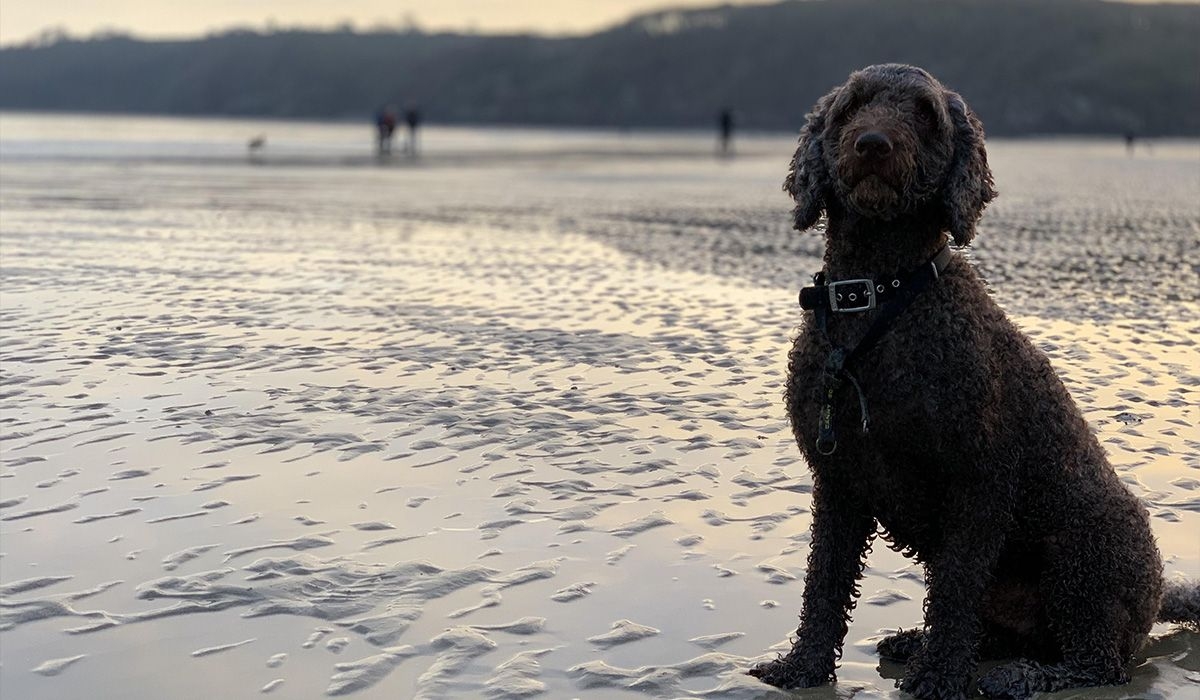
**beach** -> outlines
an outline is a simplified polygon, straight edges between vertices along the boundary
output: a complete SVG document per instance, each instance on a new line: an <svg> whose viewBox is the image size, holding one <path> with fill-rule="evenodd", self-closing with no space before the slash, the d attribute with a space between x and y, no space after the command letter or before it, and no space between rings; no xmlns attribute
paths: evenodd
<svg viewBox="0 0 1200 700"><path fill-rule="evenodd" d="M372 161L369 126L103 117L85 131L67 117L0 114L0 695L6 698L465 698L789 698L742 674L755 661L786 648L799 608L808 542L810 477L791 435L781 401L787 350L801 318L795 295L820 266L821 236L793 231L781 185L795 137L763 134L739 140L736 158L717 158L712 134L430 129L419 160ZM1168 578L1200 579L1200 142L1144 142L1132 156L1115 140L992 140L988 149L1000 196L986 211L970 253L1000 304L1049 356L1127 485L1148 507ZM816 698L895 698L900 666L880 662L873 645L886 631L921 623L922 571L878 542L869 562L836 685L795 695ZM1130 686L1061 693L1068 698L1195 698L1200 692L1200 634L1160 626L1136 662ZM263 130L267 146L251 160L243 142Z"/></svg>

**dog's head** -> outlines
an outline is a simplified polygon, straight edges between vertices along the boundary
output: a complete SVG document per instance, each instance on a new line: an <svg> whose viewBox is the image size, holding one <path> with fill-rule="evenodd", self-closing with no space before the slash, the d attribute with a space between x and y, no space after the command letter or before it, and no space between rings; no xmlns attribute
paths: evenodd
<svg viewBox="0 0 1200 700"><path fill-rule="evenodd" d="M943 230L951 232L956 245L966 245L974 236L976 223L985 205L995 197L992 176L987 162L982 125L958 94L948 90L921 68L897 64L871 66L852 74L846 83L821 98L808 116L783 187L795 200L795 227L803 231L816 223L834 197L841 208L868 219L887 221L940 202Z"/></svg>

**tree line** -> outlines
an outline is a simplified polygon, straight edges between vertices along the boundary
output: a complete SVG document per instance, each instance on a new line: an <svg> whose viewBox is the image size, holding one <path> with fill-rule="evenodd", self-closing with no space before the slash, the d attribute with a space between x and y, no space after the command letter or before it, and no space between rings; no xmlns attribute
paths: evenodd
<svg viewBox="0 0 1200 700"><path fill-rule="evenodd" d="M1135 4L1079 0L809 0L766 5L655 12L586 36L486 35L408 31L233 31L192 40L153 41L124 36L56 40L0 49L0 109L14 109L309 118L368 119L382 104L416 104L433 122L454 123L640 127L711 127L719 110L732 107L740 128L795 130L813 101L857 67L883 61L920 64L966 97L994 134L1076 133L1080 134L1199 135L1200 126L1200 6Z"/></svg>

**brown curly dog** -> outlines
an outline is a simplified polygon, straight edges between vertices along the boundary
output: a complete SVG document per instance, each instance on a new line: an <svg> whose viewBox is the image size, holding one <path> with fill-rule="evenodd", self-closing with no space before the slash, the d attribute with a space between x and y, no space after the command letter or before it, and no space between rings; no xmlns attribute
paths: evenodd
<svg viewBox="0 0 1200 700"><path fill-rule="evenodd" d="M923 628L890 636L878 645L881 655L908 661L900 688L921 699L967 698L979 656L1018 659L986 673L974 687L992 697L1025 698L1036 692L1128 682L1126 665L1156 620L1200 623L1200 586L1164 586L1161 563L1144 506L1119 482L1100 445L1044 355L1006 318L969 262L945 246L967 246L984 207L995 195L980 123L961 98L919 68L889 63L860 70L816 104L801 135L784 187L793 198L796 229L808 229L827 213L824 278L810 292L803 328L790 353L786 400L793 431L813 473L811 544L799 627L792 651L749 672L767 683L784 688L810 687L833 680L870 543L877 532L894 548L924 565L928 590Z"/></svg>

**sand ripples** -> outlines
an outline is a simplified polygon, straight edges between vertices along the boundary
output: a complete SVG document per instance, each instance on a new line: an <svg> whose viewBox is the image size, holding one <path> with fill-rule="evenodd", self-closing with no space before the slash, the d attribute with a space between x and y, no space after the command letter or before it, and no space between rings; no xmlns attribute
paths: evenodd
<svg viewBox="0 0 1200 700"><path fill-rule="evenodd" d="M811 486L782 416L780 389L796 288L818 264L818 238L789 233L776 160L749 158L722 164L688 161L582 164L581 169L273 170L219 166L80 164L69 179L37 162L5 168L0 323L0 525L4 553L0 600L5 696L60 697L102 687L123 698L174 697L198 687L208 696L521 697L771 697L741 670L786 632L799 601ZM1051 355L1127 482L1150 506L1170 572L1200 576L1193 535L1200 523L1197 318L1195 164L1167 156L1147 165L1060 146L1064 165L1037 160L1035 147L1000 144L993 155L1005 194L985 220L977 257L1006 307ZM865 698L889 695L869 643L879 630L919 620L922 580L892 552L871 560L839 690ZM1130 691L1164 696L1185 687L1195 636L1159 639ZM37 197L59 191L53 207Z"/></svg>

